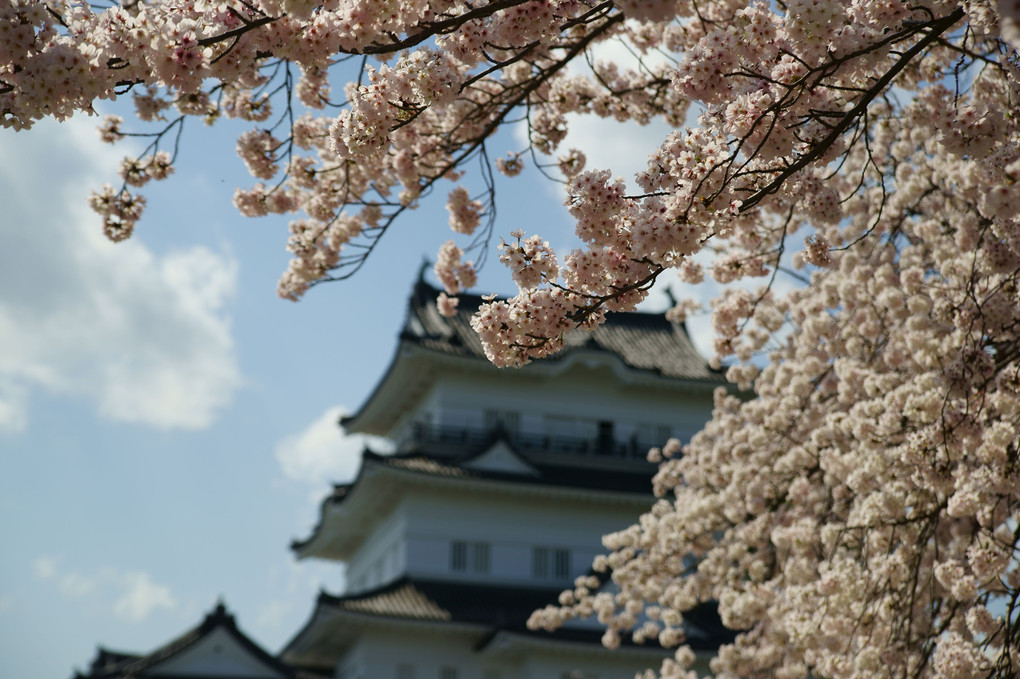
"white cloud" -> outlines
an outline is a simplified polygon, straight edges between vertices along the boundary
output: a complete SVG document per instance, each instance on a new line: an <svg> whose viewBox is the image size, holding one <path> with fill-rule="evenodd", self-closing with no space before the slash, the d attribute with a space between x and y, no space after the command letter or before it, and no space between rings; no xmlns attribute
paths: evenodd
<svg viewBox="0 0 1020 679"><path fill-rule="evenodd" d="M0 379L0 432L8 432L15 433L23 431L27 425L26 394L24 389L15 384L5 383Z"/></svg>
<svg viewBox="0 0 1020 679"><path fill-rule="evenodd" d="M292 613L295 607L295 599L287 599L285 600L272 600L262 605L255 619L255 624L259 627L265 629L277 629L282 627L284 622L288 620Z"/></svg>
<svg viewBox="0 0 1020 679"><path fill-rule="evenodd" d="M129 622L139 622L145 619L157 608L164 608L171 609L177 607L177 601L172 595L169 587L153 582L147 572L129 571L121 574L119 579L122 593L115 601L113 607L114 615Z"/></svg>
<svg viewBox="0 0 1020 679"><path fill-rule="evenodd" d="M77 572L70 572L60 576L57 581L61 592L68 598L77 598L85 596L97 590L100 582L100 578L87 576Z"/></svg>
<svg viewBox="0 0 1020 679"><path fill-rule="evenodd" d="M307 617L308 605L320 591L344 591L346 565L316 560L296 560L289 558L280 560L269 567L270 585L267 591L276 591L279 597L264 602L258 609L254 621L255 626L268 636L290 635ZM321 501L321 493L317 493L317 499Z"/></svg>
<svg viewBox="0 0 1020 679"><path fill-rule="evenodd" d="M38 557L33 562L33 570L36 577L41 580L50 580L55 578L58 572L57 567L57 560L53 557Z"/></svg>
<svg viewBox="0 0 1020 679"><path fill-rule="evenodd" d="M587 157L586 169L610 169L614 176L622 176L626 181L629 189L635 190L634 175L647 168L648 156L661 145L667 134L673 129L661 120L656 120L644 126L632 122L622 123L611 118L601 118L591 115L570 115L568 119L569 131L560 147L564 150L574 148L581 150Z"/></svg>
<svg viewBox="0 0 1020 679"><path fill-rule="evenodd" d="M33 561L33 571L38 580L54 582L62 595L68 598L80 598L92 595L105 599L113 598L112 613L117 617L132 623L144 620L157 608L175 608L178 604L169 587L153 581L149 573L142 571L121 571L111 568L104 568L92 575L73 570L64 572L59 567L57 558L50 556L40 556Z"/></svg>
<svg viewBox="0 0 1020 679"><path fill-rule="evenodd" d="M90 120L76 119L64 124L43 121L28 133L0 133L0 156L19 160L0 166L0 201L5 206L0 228L0 431L17 432L27 426L29 393L36 389L90 399L105 418L164 427L199 428L207 426L231 400L241 381L225 307L234 293L237 265L234 259L197 247L160 256L151 252L137 236L120 244L109 243L101 234L98 219L84 203L89 189L107 178L114 178L121 150L100 145Z"/></svg>
<svg viewBox="0 0 1020 679"><path fill-rule="evenodd" d="M348 434L338 425L338 420L345 412L344 407L334 407L329 409L299 433L284 438L275 447L275 456L285 476L293 480L313 485L317 487L327 483L351 481L355 476L360 466L361 454L368 442L375 451L384 452L388 445L380 439L357 434Z"/></svg>
<svg viewBox="0 0 1020 679"><path fill-rule="evenodd" d="M592 114L580 115L568 115L568 134L560 144L561 154L572 147L583 151L587 158L586 169L610 169L614 176L622 176L630 188L634 188L634 174L646 169L649 154L659 147L672 128L659 118L645 126L634 122L620 122L612 118L601 118ZM593 61L616 62L621 68L638 70L642 68L633 49L628 47L622 39L612 39L598 44L593 51ZM646 68L653 68L670 60L662 54L653 52L642 57ZM571 70L576 73L588 75L592 72L584 61L576 61L571 64Z"/></svg>
<svg viewBox="0 0 1020 679"><path fill-rule="evenodd" d="M58 560L53 557L38 557L33 563L33 570L36 578L42 581L52 581L57 587L61 594L68 598L79 598L96 592L103 581L111 579L113 572L108 570L92 575L86 575L76 571L62 572L58 567Z"/></svg>

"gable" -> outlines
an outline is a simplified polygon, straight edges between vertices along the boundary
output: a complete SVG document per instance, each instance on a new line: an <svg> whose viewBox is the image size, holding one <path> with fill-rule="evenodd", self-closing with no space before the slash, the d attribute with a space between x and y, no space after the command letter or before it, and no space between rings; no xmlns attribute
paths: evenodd
<svg viewBox="0 0 1020 679"><path fill-rule="evenodd" d="M533 476L538 476L538 471L519 456L509 447L505 441L499 440L487 450L468 461L461 464L462 467L478 471L506 473Z"/></svg>
<svg viewBox="0 0 1020 679"><path fill-rule="evenodd" d="M165 676L184 677L229 677L233 679L280 679L286 676L277 669L269 665L224 628L220 627L213 630L187 648L148 668L144 675L155 677Z"/></svg>

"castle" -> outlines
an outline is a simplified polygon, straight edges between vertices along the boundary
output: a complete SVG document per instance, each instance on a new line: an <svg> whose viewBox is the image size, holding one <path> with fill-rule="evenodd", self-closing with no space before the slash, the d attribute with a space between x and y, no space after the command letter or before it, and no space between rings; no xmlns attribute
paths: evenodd
<svg viewBox="0 0 1020 679"><path fill-rule="evenodd" d="M594 620L574 621L555 633L529 630L524 624L532 611L555 602L601 551L601 535L630 525L651 505L649 449L673 437L686 441L710 416L712 390L726 383L695 350L684 328L652 313L613 314L596 331L569 333L565 351L517 370L498 370L489 364L468 321L482 299L462 295L459 313L445 318L436 311L437 290L420 280L413 290L396 352L385 374L359 410L341 422L348 432L386 437L397 452L384 455L366 450L356 480L336 487L322 503L320 520L310 535L291 544L296 556L346 563L346 592L320 595L309 618L270 665L249 662L253 673L200 675L238 677L317 676L350 679L623 679L658 663L671 653L657 646L624 645L610 652L600 645L602 630ZM712 610L688 620L686 633L703 669L726 634ZM154 666L145 673L84 675L92 679L167 675Z"/></svg>

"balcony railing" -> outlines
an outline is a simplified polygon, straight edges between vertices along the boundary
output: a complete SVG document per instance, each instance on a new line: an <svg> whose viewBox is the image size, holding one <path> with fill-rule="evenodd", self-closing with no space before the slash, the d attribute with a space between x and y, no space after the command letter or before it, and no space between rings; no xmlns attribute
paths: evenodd
<svg viewBox="0 0 1020 679"><path fill-rule="evenodd" d="M653 444L638 440L620 441L607 436L581 437L567 435L508 432L501 428L483 429L453 426L441 426L419 423L413 426L413 432L408 443L422 449L440 452L469 452L482 449L501 439L505 440L520 452L569 455L624 459L644 459Z"/></svg>

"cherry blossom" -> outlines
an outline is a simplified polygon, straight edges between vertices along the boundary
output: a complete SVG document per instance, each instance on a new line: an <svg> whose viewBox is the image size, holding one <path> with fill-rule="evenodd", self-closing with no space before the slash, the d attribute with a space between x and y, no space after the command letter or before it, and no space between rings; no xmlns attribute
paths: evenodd
<svg viewBox="0 0 1020 679"><path fill-rule="evenodd" d="M392 0L155 0L100 7L69 0L0 1L0 125L23 131L45 116L61 119L130 92L138 121L108 116L98 129L105 142L140 136L149 146L121 166L120 187L104 186L89 198L111 240L127 238L141 218L145 200L134 189L171 175L187 119L246 121L237 150L257 183L235 192L234 203L245 216L291 215L287 246L293 256L278 293L295 300L319 282L350 277L431 193L445 193L452 233L438 238L439 311L451 314L491 241L520 291L482 305L472 322L492 363L518 366L560 349L567 331L599 325L609 313L636 308L657 280L722 286L710 304L717 364L743 394L719 390L712 419L694 438L655 449L657 503L635 526L608 537L595 569L611 573L613 594L589 576L531 622L552 629L573 617L595 617L607 627L604 644L656 641L677 653L657 670L664 677L686 677L694 657L684 641L684 615L710 601L737 636L711 663L717 677L1006 677L1020 674L1020 325L1020 5L1014 0L653 0ZM496 182L539 169L562 181L581 247L555 253L541 233L525 234L495 220ZM561 148L572 119L587 114L641 125L659 118L672 128L634 178L590 165L581 150ZM526 132L526 148L495 148L499 128L518 123ZM599 47L622 42L636 59L625 65L600 58ZM677 322L706 305L682 298L668 315ZM345 89L334 86L349 57L362 65Z"/></svg>

